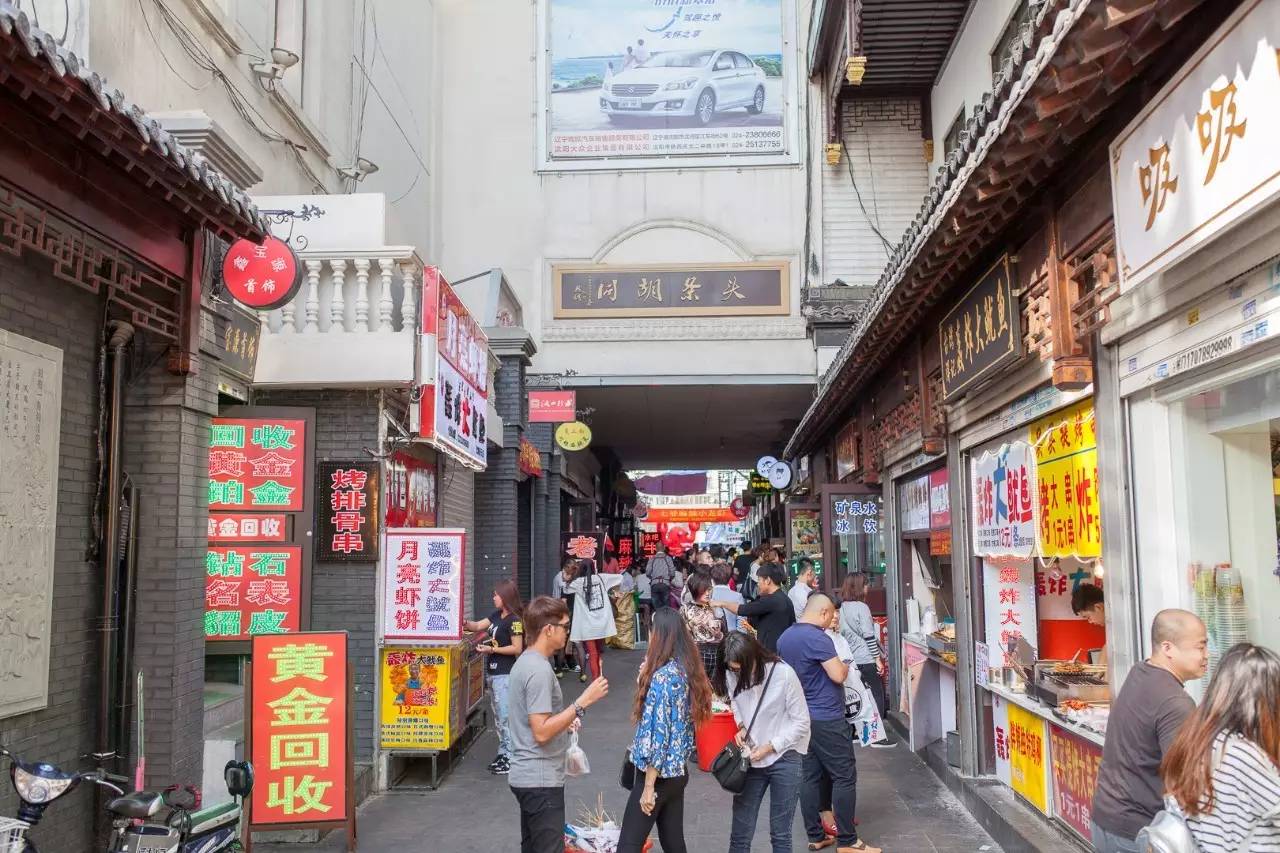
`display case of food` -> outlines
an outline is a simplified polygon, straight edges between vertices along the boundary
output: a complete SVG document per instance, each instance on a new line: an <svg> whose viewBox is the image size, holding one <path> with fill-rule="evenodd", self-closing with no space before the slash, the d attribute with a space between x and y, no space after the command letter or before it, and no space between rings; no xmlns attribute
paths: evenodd
<svg viewBox="0 0 1280 853"><path fill-rule="evenodd" d="M1033 667L1034 676L1026 692L1053 707L1057 707L1067 700L1077 700L1085 702L1109 702L1110 695L1105 667L1068 661L1037 660Z"/></svg>

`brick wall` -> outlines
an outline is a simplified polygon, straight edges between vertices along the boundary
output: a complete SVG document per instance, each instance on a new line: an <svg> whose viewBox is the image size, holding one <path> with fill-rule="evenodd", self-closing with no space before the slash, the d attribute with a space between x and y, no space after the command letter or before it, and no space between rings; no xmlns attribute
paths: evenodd
<svg viewBox="0 0 1280 853"><path fill-rule="evenodd" d="M475 581L471 598L475 614L487 614L491 609L493 588L503 579L529 575L529 569L518 563L518 469L519 441L524 425L524 369L519 356L503 357L491 387L495 408L504 421L503 448L490 447L487 469L475 476Z"/></svg>
<svg viewBox="0 0 1280 853"><path fill-rule="evenodd" d="M540 498L534 518L537 555L534 559L532 584L535 592L546 595L550 590L552 577L559 567L559 545L561 505L562 496L559 469L562 458L555 449L554 436L555 424L539 423L530 423L527 437L541 453L546 474L538 488Z"/></svg>
<svg viewBox="0 0 1280 853"><path fill-rule="evenodd" d="M873 229L873 224L893 247L917 214L928 187L928 163L924 160L919 101L879 99L845 102L841 125L846 151L837 167L821 162L824 255L821 282L829 285L838 278L850 285L874 285L888 260L888 251Z"/></svg>
<svg viewBox="0 0 1280 853"><path fill-rule="evenodd" d="M355 682L355 739L357 760L363 763L372 762L375 722L373 703L376 675L377 563L338 564L317 562L313 566L311 584L311 628L316 631L343 630L349 632L349 647ZM315 452L317 461L369 461L378 448L378 392L369 390L319 390L315 391L261 391L255 397L255 403L264 406L293 406L314 408L316 412Z"/></svg>

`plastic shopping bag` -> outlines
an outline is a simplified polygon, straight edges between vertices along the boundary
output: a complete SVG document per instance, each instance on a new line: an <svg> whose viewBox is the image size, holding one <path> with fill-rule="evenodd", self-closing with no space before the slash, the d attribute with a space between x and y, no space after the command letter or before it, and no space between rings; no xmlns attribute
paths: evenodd
<svg viewBox="0 0 1280 853"><path fill-rule="evenodd" d="M616 853L620 837L620 827L608 822L605 826L592 828L566 824L565 829L565 849L574 853Z"/></svg>
<svg viewBox="0 0 1280 853"><path fill-rule="evenodd" d="M880 715L874 697L869 688L863 685L860 711L853 721L855 740L858 744L864 747L887 739L883 721Z"/></svg>
<svg viewBox="0 0 1280 853"><path fill-rule="evenodd" d="M575 777L590 774L589 760L584 750L580 747L577 731L570 734L570 744L566 753L566 763L565 772L567 776Z"/></svg>

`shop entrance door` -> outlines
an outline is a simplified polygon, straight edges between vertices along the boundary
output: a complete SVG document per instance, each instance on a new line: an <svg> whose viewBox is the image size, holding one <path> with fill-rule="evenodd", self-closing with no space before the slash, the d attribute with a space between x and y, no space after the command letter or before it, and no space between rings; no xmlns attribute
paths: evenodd
<svg viewBox="0 0 1280 853"><path fill-rule="evenodd" d="M837 593L845 578L851 573L864 572L871 575L871 587L883 595L886 560L884 546L883 500L880 492L865 486L853 485L824 485L821 490L822 536L825 568L823 589Z"/></svg>

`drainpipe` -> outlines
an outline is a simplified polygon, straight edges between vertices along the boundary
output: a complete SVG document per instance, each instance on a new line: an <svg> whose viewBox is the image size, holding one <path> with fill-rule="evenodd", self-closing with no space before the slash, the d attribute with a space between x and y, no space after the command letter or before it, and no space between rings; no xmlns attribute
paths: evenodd
<svg viewBox="0 0 1280 853"><path fill-rule="evenodd" d="M113 702L115 690L114 675L119 627L117 600L117 587L121 546L121 426L125 363L125 351L134 334L133 326L123 322L113 322L109 325L110 391L110 406L108 418L105 521L102 535L103 545L101 554L102 596L100 628L100 657L98 721L98 732L95 757L101 763L114 756L112 730Z"/></svg>

